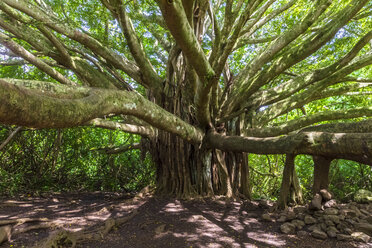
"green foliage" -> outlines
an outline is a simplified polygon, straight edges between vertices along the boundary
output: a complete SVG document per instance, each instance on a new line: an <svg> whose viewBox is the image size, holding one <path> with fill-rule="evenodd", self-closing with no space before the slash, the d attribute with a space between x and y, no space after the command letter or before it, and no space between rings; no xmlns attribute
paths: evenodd
<svg viewBox="0 0 372 248"><path fill-rule="evenodd" d="M276 200L278 197L282 178L282 174L284 167L285 159L285 155L259 155L249 154L249 160L250 172L253 198L264 198ZM330 191L334 194L335 198L344 201L351 200L355 192L359 189L363 189L372 190L372 170L370 166L347 160L334 160L331 165L330 172ZM311 156L300 155L295 158L296 171L299 179L303 194L305 200L310 200L312 196L313 173L314 169L312 158Z"/></svg>
<svg viewBox="0 0 372 248"><path fill-rule="evenodd" d="M92 191L97 190L120 191L137 191L145 186L153 183L154 169L150 160L147 155L142 161L139 151L135 150L117 155L108 155L91 149L104 146L118 146L138 142L139 137L120 132L88 128L74 128L63 130L26 130L14 138L11 143L0 152L0 193L12 194L22 192L55 191L87 190ZM9 133L8 128L1 128L0 133L0 140L5 140Z"/></svg>
<svg viewBox="0 0 372 248"><path fill-rule="evenodd" d="M353 198L354 193L360 189L366 189L370 191L372 190L372 168L369 166L347 160L336 160L331 163L330 178L330 191L334 194L337 199L348 200L354 199Z"/></svg>

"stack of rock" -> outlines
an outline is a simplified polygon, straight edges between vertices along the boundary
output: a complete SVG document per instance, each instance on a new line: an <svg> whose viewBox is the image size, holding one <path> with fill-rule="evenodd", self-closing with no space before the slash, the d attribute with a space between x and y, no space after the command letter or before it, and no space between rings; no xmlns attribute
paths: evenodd
<svg viewBox="0 0 372 248"><path fill-rule="evenodd" d="M371 239L372 233L372 201L359 200L359 202L352 202L344 204L339 204L334 200L329 192L323 189L320 194L316 194L308 207L300 206L292 209L288 209L280 214L276 221L280 222L284 222L280 228L283 233L302 235L306 235L309 233L315 238L320 239L335 238L338 240L352 241L351 240L368 243ZM357 199L357 193L354 198Z"/></svg>

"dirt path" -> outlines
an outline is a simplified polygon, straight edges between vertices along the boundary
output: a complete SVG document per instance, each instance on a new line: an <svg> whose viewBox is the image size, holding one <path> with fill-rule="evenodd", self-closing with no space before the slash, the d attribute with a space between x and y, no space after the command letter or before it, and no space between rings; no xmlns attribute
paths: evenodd
<svg viewBox="0 0 372 248"><path fill-rule="evenodd" d="M341 242L334 239L329 239L324 241L315 239L308 235L300 237L282 234L279 229L281 223L263 221L260 217L268 205L258 202L226 202L221 200L191 201L183 201L172 199L163 199L151 197L128 199L129 196L111 193L84 193L80 194L56 194L43 197L26 197L14 199L0 199L0 221L19 218L48 218L55 223L69 230L77 231L83 229L88 229L95 225L101 225L106 219L127 216L137 208L138 214L124 224L115 228L100 240L90 240L78 243L77 247L100 247L104 248L135 247L141 248L154 247L183 247L187 248L204 247L280 247L293 248L298 247L307 248L316 247L327 248L360 247L364 248L372 247L372 243L366 244L350 242ZM54 230L49 228L36 230L13 236L11 242L3 243L0 248L17 247L32 247L39 241L46 238Z"/></svg>

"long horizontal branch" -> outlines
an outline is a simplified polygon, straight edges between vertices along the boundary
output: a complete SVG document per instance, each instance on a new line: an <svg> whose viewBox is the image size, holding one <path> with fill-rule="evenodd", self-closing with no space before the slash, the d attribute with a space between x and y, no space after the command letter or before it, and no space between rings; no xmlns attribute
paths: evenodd
<svg viewBox="0 0 372 248"><path fill-rule="evenodd" d="M56 92L45 96L42 91L29 89L0 80L0 122L6 124L13 124L31 127L46 128L64 128L82 125L93 119L112 114L120 115L121 114L134 116L145 121L154 127L174 134L189 142L200 143L202 139L203 135L201 131L193 126L185 122L178 117L166 111L157 105L147 100L143 97L135 92L111 90L107 89L92 89L80 87L76 87L76 92L79 92L80 96L61 99ZM45 82L41 82L42 85L49 85L53 89L55 84L49 84ZM73 86L69 90L73 93ZM85 95L81 96L82 91ZM62 85L58 86L63 89Z"/></svg>
<svg viewBox="0 0 372 248"><path fill-rule="evenodd" d="M205 147L219 149L224 151L241 152L248 152L258 154L284 154L288 153L295 154L321 155L326 157L342 159L342 158L356 161L370 165L372 165L372 133L338 133L316 132L303 132L280 137L270 138L260 138L236 136L225 136L212 131L206 137L204 144Z"/></svg>

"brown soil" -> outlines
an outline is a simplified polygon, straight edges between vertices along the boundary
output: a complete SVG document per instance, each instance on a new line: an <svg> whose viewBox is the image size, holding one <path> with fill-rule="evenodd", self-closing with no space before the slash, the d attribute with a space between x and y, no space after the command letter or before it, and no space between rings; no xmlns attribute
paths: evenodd
<svg viewBox="0 0 372 248"><path fill-rule="evenodd" d="M260 217L267 209L268 205L263 202L249 201L225 201L221 199L197 200L188 201L158 198L148 196L141 198L137 197L129 199L129 195L99 192L101 193L58 194L44 195L44 197L34 197L0 198L0 221L5 220L24 218L47 218L57 225L71 231L88 230L102 224L109 218L119 218L137 212L135 216L123 224L115 228L99 240L87 240L78 242L77 247L121 248L174 247L180 248L211 247L282 247L290 248L299 247L305 248L318 247L324 248L372 247L372 243L365 244L352 242L342 242L334 239L322 240L315 239L308 235L301 236L281 234L279 227L281 223L264 221ZM55 230L50 228L35 230L12 236L11 241L3 243L0 248L16 247L34 247L37 243L46 238Z"/></svg>

